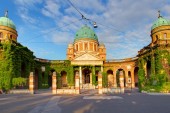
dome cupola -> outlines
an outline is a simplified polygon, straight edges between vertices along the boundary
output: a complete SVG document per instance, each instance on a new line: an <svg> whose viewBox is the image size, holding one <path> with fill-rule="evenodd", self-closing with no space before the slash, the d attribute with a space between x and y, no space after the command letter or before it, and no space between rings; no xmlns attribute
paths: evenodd
<svg viewBox="0 0 170 113"><path fill-rule="evenodd" d="M6 10L5 15L4 17L0 17L0 26L5 26L13 29L16 30L16 27L12 20L11 21L8 17L8 12Z"/></svg>
<svg viewBox="0 0 170 113"><path fill-rule="evenodd" d="M169 25L170 25L170 20L163 18L160 14L160 10L159 12L158 19L154 22L151 28L151 30L152 30L160 26Z"/></svg>
<svg viewBox="0 0 170 113"><path fill-rule="evenodd" d="M94 31L89 27L86 25L82 27L77 31L75 38L74 37L74 41L76 41L82 39L90 39L98 41L98 38Z"/></svg>

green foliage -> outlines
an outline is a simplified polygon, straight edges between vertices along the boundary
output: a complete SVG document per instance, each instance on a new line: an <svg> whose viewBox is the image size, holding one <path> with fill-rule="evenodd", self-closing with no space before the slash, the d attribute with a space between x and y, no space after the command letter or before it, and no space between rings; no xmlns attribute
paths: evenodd
<svg viewBox="0 0 170 113"><path fill-rule="evenodd" d="M95 71L95 67L93 65L92 70L92 84L95 85L96 85L96 78Z"/></svg>
<svg viewBox="0 0 170 113"><path fill-rule="evenodd" d="M28 78L30 70L30 68L33 64L34 60L35 57L34 57L32 52L27 48L22 46L21 44L17 43L13 44L9 43L5 43L0 45L1 50L0 57L0 89L3 89L8 90L12 88L12 78L22 77L27 78Z"/></svg>
<svg viewBox="0 0 170 113"><path fill-rule="evenodd" d="M27 84L28 79L27 78L19 77L17 78L13 78L12 81L12 85L13 87L22 86L26 86Z"/></svg>
<svg viewBox="0 0 170 113"><path fill-rule="evenodd" d="M103 72L102 75L102 84L104 88L108 86L108 77L106 72Z"/></svg>
<svg viewBox="0 0 170 113"><path fill-rule="evenodd" d="M170 54L167 50L155 49L153 53L149 55L150 54L148 54L144 56L139 58L138 60L139 72L138 70L139 86L140 90L147 90L145 91L155 92L153 91L159 92L163 90L164 88L162 87L169 87L165 85L168 85L167 82L169 78L168 77L168 73L166 68L167 64L169 68L170 60ZM151 63L151 74L149 78L148 79L144 79L146 78L145 75L144 66L145 62L149 61L150 59Z"/></svg>

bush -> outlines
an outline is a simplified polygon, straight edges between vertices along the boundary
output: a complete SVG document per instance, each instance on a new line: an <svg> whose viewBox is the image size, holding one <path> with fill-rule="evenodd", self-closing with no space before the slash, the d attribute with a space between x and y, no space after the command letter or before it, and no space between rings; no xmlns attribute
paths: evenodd
<svg viewBox="0 0 170 113"><path fill-rule="evenodd" d="M16 88L22 88L27 85L27 80L29 79L25 78L20 77L16 78L13 78L12 81L12 86Z"/></svg>

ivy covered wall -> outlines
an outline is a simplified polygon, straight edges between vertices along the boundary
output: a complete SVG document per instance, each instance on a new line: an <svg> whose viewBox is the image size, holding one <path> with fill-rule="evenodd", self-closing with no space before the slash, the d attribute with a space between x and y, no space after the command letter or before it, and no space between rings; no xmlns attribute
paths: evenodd
<svg viewBox="0 0 170 113"><path fill-rule="evenodd" d="M155 48L151 48L151 50L146 53L139 56L138 63L139 70L138 72L139 86L140 90L147 90L154 89L156 91L161 91L163 90L163 86L170 81L169 71L170 59L170 53L166 47L157 47ZM147 71L149 71L147 66L150 61L151 68L150 66L150 74L149 76Z"/></svg>
<svg viewBox="0 0 170 113"><path fill-rule="evenodd" d="M26 47L25 47L18 43L3 43L5 44L0 44L0 63L0 89L4 89L8 90L12 88L12 79L15 78L21 77L26 78L28 78L30 72L33 71L34 65L34 58L33 52L32 52Z"/></svg>

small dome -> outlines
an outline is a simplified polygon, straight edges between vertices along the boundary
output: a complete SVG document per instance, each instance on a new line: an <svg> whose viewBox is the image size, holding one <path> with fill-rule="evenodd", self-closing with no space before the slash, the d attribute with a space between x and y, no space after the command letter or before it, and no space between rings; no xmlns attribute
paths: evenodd
<svg viewBox="0 0 170 113"><path fill-rule="evenodd" d="M16 30L16 27L12 20L11 20L7 17L0 17L0 26L6 26Z"/></svg>
<svg viewBox="0 0 170 113"><path fill-rule="evenodd" d="M77 31L74 41L81 39L86 38L92 39L98 41L98 38L94 31L89 27L86 25L82 27Z"/></svg>
<svg viewBox="0 0 170 113"><path fill-rule="evenodd" d="M160 26L166 25L170 25L170 20L166 19L161 16L159 17L158 18L154 23L151 28L151 30L152 30Z"/></svg>

